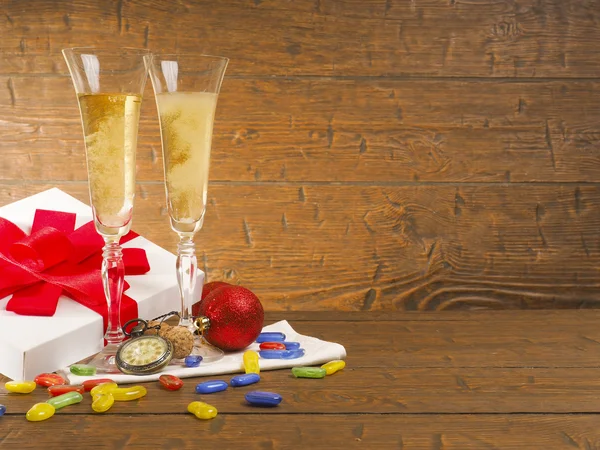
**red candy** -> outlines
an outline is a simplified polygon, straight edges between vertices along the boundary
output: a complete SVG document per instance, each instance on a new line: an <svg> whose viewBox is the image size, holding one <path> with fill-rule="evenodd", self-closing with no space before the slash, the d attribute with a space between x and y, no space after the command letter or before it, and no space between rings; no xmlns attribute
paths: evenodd
<svg viewBox="0 0 600 450"><path fill-rule="evenodd" d="M34 380L37 385L48 387L56 385L62 385L66 382L64 378L57 374L51 373L43 373L34 378Z"/></svg>
<svg viewBox="0 0 600 450"><path fill-rule="evenodd" d="M83 386L85 391L89 391L93 388L99 384L110 382L115 382L111 379L105 378L103 379L87 380L83 382Z"/></svg>
<svg viewBox="0 0 600 450"><path fill-rule="evenodd" d="M183 385L183 381L177 377L172 375L162 375L159 377L159 381L162 386L167 389L173 391L179 390Z"/></svg>
<svg viewBox="0 0 600 450"><path fill-rule="evenodd" d="M263 350L284 350L286 349L285 344L284 344L280 342L264 342L260 344L260 349Z"/></svg>
<svg viewBox="0 0 600 450"><path fill-rule="evenodd" d="M51 397L58 396L70 392L78 392L83 395L84 389L83 385L55 385L48 387L48 392Z"/></svg>

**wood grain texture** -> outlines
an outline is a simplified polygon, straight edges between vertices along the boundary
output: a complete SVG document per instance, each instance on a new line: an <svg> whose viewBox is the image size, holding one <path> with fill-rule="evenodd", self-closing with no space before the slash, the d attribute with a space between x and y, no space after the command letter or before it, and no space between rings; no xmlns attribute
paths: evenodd
<svg viewBox="0 0 600 450"><path fill-rule="evenodd" d="M212 184L209 190L209 208L204 228L197 237L200 266L206 270L209 280L223 280L244 285L255 291L269 310L357 310L489 308L597 307L600 210L594 206L600 201L600 192L596 186L504 185L369 187L318 185ZM168 250L175 251L176 235L169 229L164 204L164 192L161 184L140 184L134 216L134 229ZM4 204L51 186L0 183L0 203ZM58 185L65 191L84 201L88 198L86 183Z"/></svg>
<svg viewBox="0 0 600 450"><path fill-rule="evenodd" d="M218 106L211 163L211 179L217 181L296 181L394 183L409 182L597 182L600 163L598 117L600 83L596 81L495 82L474 80L455 81L428 79L417 80L241 79L225 79ZM0 117L2 136L0 148L5 156L0 164L0 178L30 180L87 180L81 125L75 97L69 77L0 76ZM138 180L161 180L163 176L162 156L158 121L151 88L147 86L142 111L138 149Z"/></svg>
<svg viewBox="0 0 600 450"><path fill-rule="evenodd" d="M360 75L379 76L402 75L505 77L596 77L600 68L600 60L588 56L596 51L595 43L599 38L600 5L594 0L528 0L516 3L508 0L468 2L449 0L404 1L400 0L344 1L303 0L294 2L271 0L210 2L193 0L169 3L154 0L107 2L36 0L23 5L17 1L6 1L1 22L3 62L0 67L3 73L56 73L62 71L62 62L56 57L61 48L87 45L130 46L147 47L155 51L200 51L228 56L232 61L230 72L237 75L318 75L337 76Z"/></svg>
<svg viewBox="0 0 600 450"><path fill-rule="evenodd" d="M175 415L75 416L59 413L49 421L33 424L27 423L23 417L8 416L3 418L3 426L0 430L0 441L5 448L34 449L42 442L50 448L74 442L88 446L100 445L115 449L146 449L151 441L153 448L176 449L197 449L200 435L203 447L262 449L295 449L305 446L317 449L354 448L387 450L391 448L438 450L493 449L548 449L565 450L598 448L599 439L600 414L576 415L560 414L548 416L532 415L353 415L271 415L267 418L261 414L245 415L220 415L211 421L201 422L188 414Z"/></svg>
<svg viewBox="0 0 600 450"><path fill-rule="evenodd" d="M155 383L145 383L149 394L141 400L117 404L104 415L91 413L88 393L82 403L60 410L50 421L33 424L26 422L24 414L31 405L48 397L41 387L29 395L7 394L0 386L0 402L7 406L7 414L0 419L0 444L9 448L35 448L39 444L52 448L74 442L83 446L103 445L112 448L136 448L151 442L154 448L197 448L199 436L206 447L236 448L243 444L248 448L296 448L307 445L317 448L378 448L475 449L488 448L593 449L600 443L600 400L597 395L599 380L597 365L600 337L597 325L600 311L416 312L390 312L384 321L377 312L350 313L329 311L325 312L286 312L285 316L297 331L344 344L348 350L347 366L343 371L321 380L294 379L287 370L263 372L259 385L237 388L208 396L199 396L193 393L194 384L207 378L187 378L181 391L165 391ZM277 391L285 398L282 404L273 409L254 409L244 402L242 393L255 388ZM219 414L214 420L202 422L185 413L187 402L198 399L209 402L218 408ZM433 360L451 362L454 366L427 366ZM269 312L267 322L282 318L283 313ZM497 364L511 363L513 367L489 366ZM534 367L540 362L547 367Z"/></svg>

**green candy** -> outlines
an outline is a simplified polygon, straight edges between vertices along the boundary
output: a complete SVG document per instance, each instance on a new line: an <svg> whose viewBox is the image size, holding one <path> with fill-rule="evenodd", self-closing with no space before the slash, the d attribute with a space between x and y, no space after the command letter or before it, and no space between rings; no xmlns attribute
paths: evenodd
<svg viewBox="0 0 600 450"><path fill-rule="evenodd" d="M67 406L79 403L83 400L83 396L78 392L74 391L75 392L70 392L54 397L50 399L45 402L51 405L57 410Z"/></svg>
<svg viewBox="0 0 600 450"><path fill-rule="evenodd" d="M324 378L327 374L325 369L320 368L316 367L296 367L292 368L293 375L297 378Z"/></svg>
<svg viewBox="0 0 600 450"><path fill-rule="evenodd" d="M96 368L92 366L84 364L75 364L70 366L70 372L76 375L83 376L92 376L96 374Z"/></svg>

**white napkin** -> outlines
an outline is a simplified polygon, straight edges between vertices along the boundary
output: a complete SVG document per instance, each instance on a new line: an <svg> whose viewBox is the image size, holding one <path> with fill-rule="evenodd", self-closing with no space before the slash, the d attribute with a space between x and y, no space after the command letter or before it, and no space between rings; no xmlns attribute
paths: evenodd
<svg viewBox="0 0 600 450"><path fill-rule="evenodd" d="M158 380L159 376L163 374L174 375L181 378L236 373L243 372L243 353L247 350L259 350L259 343L254 343L244 350L232 353L226 353L221 360L211 363L202 362L199 367L189 368L177 365L169 365L161 372L149 375L105 374L98 374L94 376L78 376L71 373L68 367L60 371L62 375L67 377L70 384L80 384L87 380L102 378L109 378L120 384L135 383ZM325 341L312 337L298 334L286 320L264 327L263 331L275 331L284 333L287 341L300 342L300 348L305 349L305 355L300 358L290 360L282 359L260 359L259 363L261 371L295 367L300 366L310 366L319 365L334 360L344 359L346 355L346 349L340 344Z"/></svg>

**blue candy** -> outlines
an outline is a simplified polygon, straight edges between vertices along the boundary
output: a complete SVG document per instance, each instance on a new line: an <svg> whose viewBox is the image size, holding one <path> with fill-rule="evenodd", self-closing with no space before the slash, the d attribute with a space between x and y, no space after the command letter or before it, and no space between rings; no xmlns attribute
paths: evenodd
<svg viewBox="0 0 600 450"><path fill-rule="evenodd" d="M305 353L304 349L297 349L295 350L263 350L258 352L261 358L266 359L296 359L302 357Z"/></svg>
<svg viewBox="0 0 600 450"><path fill-rule="evenodd" d="M6 410L6 406L5 406L1 404L0 405L0 416L3 416L5 414Z"/></svg>
<svg viewBox="0 0 600 450"><path fill-rule="evenodd" d="M285 345L287 351L288 350L295 350L300 348L300 343L298 342L290 342L286 341L282 343Z"/></svg>
<svg viewBox="0 0 600 450"><path fill-rule="evenodd" d="M212 380L197 384L195 389L196 393L201 394L208 394L222 391L227 390L228 386L227 382L220 380Z"/></svg>
<svg viewBox="0 0 600 450"><path fill-rule="evenodd" d="M260 375L255 373L249 373L247 374L237 375L233 377L230 381L230 386L237 387L244 386L256 383L260 380Z"/></svg>
<svg viewBox="0 0 600 450"><path fill-rule="evenodd" d="M186 357L185 358L184 362L186 367L198 367L203 359L202 356L196 355L190 355Z"/></svg>
<svg viewBox="0 0 600 450"><path fill-rule="evenodd" d="M284 333L278 332L262 332L264 333L260 333L258 337L256 338L256 342L260 343L265 342L281 342L285 341L286 337Z"/></svg>
<svg viewBox="0 0 600 450"><path fill-rule="evenodd" d="M256 391L253 391L246 393L245 398L247 402L254 406L276 406L281 403L282 399L281 395L272 392Z"/></svg>

